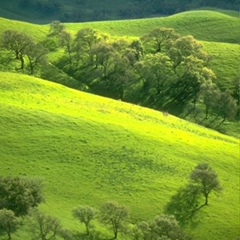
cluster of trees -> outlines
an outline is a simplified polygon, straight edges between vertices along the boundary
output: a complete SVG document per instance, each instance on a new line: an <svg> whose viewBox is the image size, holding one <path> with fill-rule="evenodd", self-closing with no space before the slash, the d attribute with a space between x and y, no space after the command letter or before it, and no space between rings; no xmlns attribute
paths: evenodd
<svg viewBox="0 0 240 240"><path fill-rule="evenodd" d="M223 91L219 89L216 83L216 77L213 71L209 67L210 58L198 41L191 36L182 36L173 29L169 28L160 28L152 31L138 39L130 41L122 38L114 40L108 36L89 28L79 30L75 38L65 30L63 25L59 22L53 22L51 26L51 31L55 37L59 40L66 53L60 61L56 64L68 74L87 85L92 92L98 94L135 103L160 110L169 112L179 116L186 116L191 114L200 122L207 121L213 124L216 120L221 119L219 124L223 123L226 119L234 120L238 109L235 99L232 97L233 93L228 90ZM205 117L204 112L203 108L205 108Z"/></svg>
<svg viewBox="0 0 240 240"><path fill-rule="evenodd" d="M94 225L97 221L108 229L111 239L118 239L120 233L128 238L126 239L141 240L149 240L154 239L163 240L188 240L193 239L182 230L182 224L193 218L194 214L204 206L208 205L210 193L221 189L217 174L211 168L208 164L199 164L194 170L190 176L190 182L185 188L181 188L176 195L172 197L166 208L165 214L159 215L148 221L142 221L135 223L131 223L129 211L127 207L116 202L107 202L102 205L100 209L89 206L78 206L72 210L72 216L85 226L85 233L74 232L63 228L60 220L42 212L37 209L38 205L43 202L42 182L38 179L32 179L16 177L0 177L0 233L5 232L10 240L13 234L21 225L23 218L27 218L31 235L35 239L43 240L58 239L105 239L106 237L104 233L97 230ZM204 204L199 205L199 201L204 197Z"/></svg>
<svg viewBox="0 0 240 240"><path fill-rule="evenodd" d="M15 231L21 222L21 218L25 217L30 213L31 209L37 207L44 200L43 195L42 189L43 185L41 179L32 179L16 177L0 177L0 233L3 231L7 233L9 240L11 239L11 233Z"/></svg>
<svg viewBox="0 0 240 240"><path fill-rule="evenodd" d="M3 33L1 41L1 47L6 50L8 50L11 54L11 56L9 56L10 60L14 59L19 61L21 65L17 68L20 70L24 70L26 66L25 62L27 61L28 62L27 66L29 70L29 74L34 74L34 70L37 65L41 63L42 64L47 61L45 57L48 52L46 48L44 48L41 44L34 41L32 37L25 33L20 32L12 30L7 30Z"/></svg>
<svg viewBox="0 0 240 240"><path fill-rule="evenodd" d="M190 115L194 117L198 123L211 124L217 121L218 125L222 124L226 119L231 120L235 119L238 107L232 93L228 90L222 91L217 87L215 74L209 67L210 58L201 45L192 35L182 36L171 28L163 28L155 29L138 39L130 40L122 38L114 39L107 35L90 28L80 29L74 37L65 29L65 25L58 21L53 21L50 26L50 31L45 41L37 43L27 34L12 30L8 30L3 33L1 40L1 48L11 53L10 59L18 60L20 70L27 70L31 75L37 69L47 63L47 54L54 51L59 52L64 48L65 52L57 61L52 62L56 67L81 83L85 84L86 88L93 93L130 102L174 114L182 117Z"/></svg>
<svg viewBox="0 0 240 240"><path fill-rule="evenodd" d="M20 0L19 5L20 8L28 8L32 10L34 9L44 14L48 15L51 13L57 14L59 20L64 21L86 21L103 20L125 18L138 18L147 17L155 15L168 15L176 13L183 11L194 9L202 7L213 7L218 8L239 10L235 8L240 4L239 0L200 0L202 1L196 0L141 0L123 1L122 3L118 3L114 9L105 4L104 7L94 8L85 1L68 1L67 6L68 4L67 11L64 3L60 3L56 0L38 0L34 1L26 0ZM111 6L115 3L109 2L109 6Z"/></svg>

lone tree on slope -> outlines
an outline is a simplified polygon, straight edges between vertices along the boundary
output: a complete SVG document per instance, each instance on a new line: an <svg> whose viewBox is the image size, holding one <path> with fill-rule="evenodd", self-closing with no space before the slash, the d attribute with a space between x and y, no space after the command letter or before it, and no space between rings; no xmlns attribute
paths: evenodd
<svg viewBox="0 0 240 240"><path fill-rule="evenodd" d="M218 176L215 172L208 164L204 163L200 164L194 169L194 170L190 176L190 178L194 184L204 196L205 197L205 201L204 205L208 205L208 201L209 195L212 191L219 191L221 190L220 183L218 177Z"/></svg>

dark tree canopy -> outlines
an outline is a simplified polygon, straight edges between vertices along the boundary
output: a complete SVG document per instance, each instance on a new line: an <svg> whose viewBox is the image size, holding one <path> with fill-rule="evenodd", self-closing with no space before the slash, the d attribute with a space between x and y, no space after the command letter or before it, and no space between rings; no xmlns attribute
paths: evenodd
<svg viewBox="0 0 240 240"><path fill-rule="evenodd" d="M11 210L18 216L22 216L28 214L30 209L38 206L43 200L42 186L42 182L38 179L32 179L16 177L0 177L0 209L5 209Z"/></svg>
<svg viewBox="0 0 240 240"><path fill-rule="evenodd" d="M96 219L97 211L97 210L92 207L88 206L77 206L73 211L73 216L81 222L84 223L86 229L86 233L88 236L90 232L91 222L95 217Z"/></svg>
<svg viewBox="0 0 240 240"><path fill-rule="evenodd" d="M128 209L124 206L117 204L119 203L113 202L107 202L102 206L100 215L101 220L104 224L108 225L110 229L112 229L114 235L113 239L117 239L119 232L123 230L124 228L124 226L129 217L129 213Z"/></svg>
<svg viewBox="0 0 240 240"><path fill-rule="evenodd" d="M11 239L11 234L16 231L18 226L19 226L20 222L21 221L17 218L12 210L10 210L3 208L5 209L0 209L0 230L2 230L6 232L9 240Z"/></svg>
<svg viewBox="0 0 240 240"><path fill-rule="evenodd" d="M62 229L61 222L56 218L41 212L37 211L33 211L32 214L31 222L32 222L31 228L31 232L33 236L33 239L40 240L47 240L56 239L57 236L62 234Z"/></svg>

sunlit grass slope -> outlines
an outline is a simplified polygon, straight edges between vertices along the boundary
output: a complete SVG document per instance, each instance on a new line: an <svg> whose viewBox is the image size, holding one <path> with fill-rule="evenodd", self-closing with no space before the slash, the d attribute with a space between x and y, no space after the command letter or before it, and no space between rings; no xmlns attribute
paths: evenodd
<svg viewBox="0 0 240 240"><path fill-rule="evenodd" d="M0 37L2 33L7 30L13 30L23 32L29 35L34 38L34 39L39 41L44 39L46 36L49 30L49 26L47 25L40 25L19 21L11 20L3 18L0 18Z"/></svg>
<svg viewBox="0 0 240 240"><path fill-rule="evenodd" d="M231 89L233 85L233 82L237 80L239 78L240 70L239 66L240 60L240 45L238 44L223 43L211 42L202 42L205 51L209 54L211 59L209 65L209 66L215 73L217 77L217 81L222 88L229 88Z"/></svg>
<svg viewBox="0 0 240 240"><path fill-rule="evenodd" d="M180 34L185 35L190 34L199 40L208 41L218 42L239 43L239 34L240 22L238 18L227 15L219 12L206 10L200 10L198 11L190 11L177 14L167 17L153 18L133 20L113 21L100 22L78 23L69 24L67 25L70 30L75 31L81 28L85 27L89 27L118 36L141 36L150 31L156 28L163 27L170 27L176 29Z"/></svg>
<svg viewBox="0 0 240 240"><path fill-rule="evenodd" d="M98 207L107 200L115 200L130 207L133 222L137 219L148 219L162 212L164 207L176 190L187 182L189 174L198 163L208 162L218 174L224 190L219 196L210 195L210 205L203 210L198 227L192 230L197 239L201 240L210 239L215 240L234 239L240 234L238 226L239 214L239 144L238 140L198 126L180 119L138 106L99 97L67 88L59 85L27 76L7 73L0 73L0 137L1 149L0 153L1 169L1 175L37 176L43 177L45 184L46 203L41 206L45 211L62 219L63 224L67 227L74 225L71 215L72 208L80 204L87 204ZM21 235L15 235L15 239L22 239Z"/></svg>

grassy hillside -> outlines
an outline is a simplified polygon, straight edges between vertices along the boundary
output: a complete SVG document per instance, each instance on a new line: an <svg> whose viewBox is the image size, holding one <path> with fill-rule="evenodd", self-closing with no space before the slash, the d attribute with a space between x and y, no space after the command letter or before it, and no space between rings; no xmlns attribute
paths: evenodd
<svg viewBox="0 0 240 240"><path fill-rule="evenodd" d="M139 219L148 219L162 212L163 208L177 189L185 184L190 173L197 164L203 162L208 162L218 174L224 191L218 196L210 195L210 205L202 211L197 228L192 230L196 239L203 240L207 239L218 240L236 239L240 234L238 226L239 214L239 141L234 138L225 136L171 116L166 116L162 113L137 106L107 99L69 89L65 87L31 77L22 75L7 73L0 73L0 109L1 175L39 176L44 179L45 185L46 203L40 207L47 212L62 219L64 226L76 228L76 224L71 217L72 208L80 204L87 204L98 207L107 200L116 200L130 207L133 222ZM23 239L26 233L20 232L13 239Z"/></svg>
<svg viewBox="0 0 240 240"><path fill-rule="evenodd" d="M0 32L0 36L5 31L10 29L13 30L24 32L30 35L35 39L39 41L44 39L49 30L49 26L47 25L41 25L33 24L25 22L19 21L15 21L3 18L0 18L0 27L1 25Z"/></svg>
<svg viewBox="0 0 240 240"><path fill-rule="evenodd" d="M200 10L198 11L190 11L177 14L168 17L152 18L133 20L112 21L100 22L78 23L67 24L68 29L74 32L84 27L90 27L96 29L100 31L106 32L116 36L126 36L139 37L152 30L156 28L163 27L168 27L176 29L180 34L185 35L192 35L199 40L215 42L238 43L239 41L239 32L240 22L238 18L214 11L206 10Z"/></svg>

